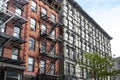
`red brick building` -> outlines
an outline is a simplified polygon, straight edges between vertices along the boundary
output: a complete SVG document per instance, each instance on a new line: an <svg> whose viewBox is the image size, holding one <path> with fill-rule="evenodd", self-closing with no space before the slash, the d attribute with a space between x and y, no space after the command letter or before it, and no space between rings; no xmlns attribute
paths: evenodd
<svg viewBox="0 0 120 80"><path fill-rule="evenodd" d="M34 79L45 80L58 80L62 79L61 75L62 71L62 65L60 65L60 64L62 60L62 54L60 51L60 43L62 42L60 38L60 27L62 26L59 22L59 12L61 8L61 7L60 3L54 0L28 0L30 1L24 0L2 0L0 6L0 79L7 80L23 80L23 78L26 80Z"/></svg>
<svg viewBox="0 0 120 80"><path fill-rule="evenodd" d="M24 11L26 11L25 7L28 3L28 1L26 0L1 0L0 3L0 80L22 80L23 70L24 72L25 67L22 65L24 65L24 61L22 61L23 48L22 45L26 42L25 39L23 27L24 27L26 22L27 22L26 16L26 12Z"/></svg>

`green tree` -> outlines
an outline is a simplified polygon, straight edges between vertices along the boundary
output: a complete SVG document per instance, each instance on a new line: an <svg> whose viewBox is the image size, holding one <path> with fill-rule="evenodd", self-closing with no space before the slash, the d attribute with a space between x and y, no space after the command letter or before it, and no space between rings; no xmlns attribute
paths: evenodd
<svg viewBox="0 0 120 80"><path fill-rule="evenodd" d="M120 73L120 70L113 70L112 68L114 65L114 61L112 57L108 55L102 56L98 53L84 53L83 56L85 59L85 61L81 60L78 60L78 63L81 69L82 68L90 71L89 74L90 78L94 78L94 80L99 80L99 78L102 78L113 77ZM112 78L111 80L113 80Z"/></svg>

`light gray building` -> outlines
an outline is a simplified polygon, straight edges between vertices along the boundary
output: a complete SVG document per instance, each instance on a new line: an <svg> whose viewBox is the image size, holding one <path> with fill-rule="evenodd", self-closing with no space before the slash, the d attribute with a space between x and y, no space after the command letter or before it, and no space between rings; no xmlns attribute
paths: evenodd
<svg viewBox="0 0 120 80"><path fill-rule="evenodd" d="M89 77L89 70L84 69L80 68L77 62L78 58L79 59L86 62L86 60L83 56L83 53L86 52L98 52L102 56L106 55L110 55L111 57L111 46L110 41L112 38L109 34L102 29L89 15L82 9L78 3L73 0L60 0L62 3L62 13L61 17L63 25L64 26L63 29L62 34L63 32L63 37L64 43L63 41L64 55L64 72L65 80L92 80ZM104 80L106 80L105 78Z"/></svg>

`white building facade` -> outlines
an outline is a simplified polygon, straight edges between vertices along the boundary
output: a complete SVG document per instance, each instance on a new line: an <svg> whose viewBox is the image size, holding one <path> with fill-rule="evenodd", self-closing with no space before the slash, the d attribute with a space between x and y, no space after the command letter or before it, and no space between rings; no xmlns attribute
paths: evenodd
<svg viewBox="0 0 120 80"><path fill-rule="evenodd" d="M90 80L93 78L90 78L89 70L84 69L80 68L77 62L78 60L79 59L83 61L84 61L89 64L85 58L83 57L83 53L86 52L98 52L102 56L107 55L111 55L111 49L110 40L113 38L107 34L90 16L80 7L78 3L77 3L73 0L61 0L62 2L62 13L61 17L63 25L64 26L63 29L62 34L63 32L63 36L64 44L63 42L64 58L64 70L65 80ZM108 79L104 79L102 80L106 80Z"/></svg>

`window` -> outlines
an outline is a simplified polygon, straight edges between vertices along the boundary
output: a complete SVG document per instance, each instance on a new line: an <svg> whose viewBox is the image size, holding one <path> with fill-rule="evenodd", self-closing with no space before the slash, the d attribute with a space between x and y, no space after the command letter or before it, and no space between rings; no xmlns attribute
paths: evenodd
<svg viewBox="0 0 120 80"><path fill-rule="evenodd" d="M75 54L73 49L71 52L71 59L74 60L75 60Z"/></svg>
<svg viewBox="0 0 120 80"><path fill-rule="evenodd" d="M0 3L3 5L0 5L0 7L3 7L3 9L0 8L0 10L3 10L1 11L6 12L7 6L8 6L8 2L6 1L4 1L4 5L2 0L0 0L0 1Z"/></svg>
<svg viewBox="0 0 120 80"><path fill-rule="evenodd" d="M34 69L34 58L33 57L29 57L28 60L28 71L33 71Z"/></svg>
<svg viewBox="0 0 120 80"><path fill-rule="evenodd" d="M51 14L51 21L55 23L56 21L56 16L53 14Z"/></svg>
<svg viewBox="0 0 120 80"><path fill-rule="evenodd" d="M66 63L66 74L69 75L70 75L70 65Z"/></svg>
<svg viewBox="0 0 120 80"><path fill-rule="evenodd" d="M74 37L73 36L69 36L70 40L70 42L72 45L74 41Z"/></svg>
<svg viewBox="0 0 120 80"><path fill-rule="evenodd" d="M35 19L31 18L30 21L30 26L31 30L35 30L36 26L36 22Z"/></svg>
<svg viewBox="0 0 120 80"><path fill-rule="evenodd" d="M66 48L66 57L67 57L71 56L69 54L69 48Z"/></svg>
<svg viewBox="0 0 120 80"><path fill-rule="evenodd" d="M6 79L4 80L22 80L22 74L19 72L10 71L6 71L5 73L6 75Z"/></svg>
<svg viewBox="0 0 120 80"><path fill-rule="evenodd" d="M69 29L73 29L73 24L70 20L69 23Z"/></svg>
<svg viewBox="0 0 120 80"><path fill-rule="evenodd" d="M40 61L40 74L45 73L45 61Z"/></svg>
<svg viewBox="0 0 120 80"><path fill-rule="evenodd" d="M69 33L66 32L65 36L65 40L68 41L69 39Z"/></svg>
<svg viewBox="0 0 120 80"><path fill-rule="evenodd" d="M42 42L41 45L41 51L42 53L46 53L46 47L47 47L45 42Z"/></svg>
<svg viewBox="0 0 120 80"><path fill-rule="evenodd" d="M31 37L30 36L29 45L29 46L31 50L35 50L35 39Z"/></svg>
<svg viewBox="0 0 120 80"><path fill-rule="evenodd" d="M14 32L13 36L19 38L20 38L20 28L16 26L14 28Z"/></svg>
<svg viewBox="0 0 120 80"><path fill-rule="evenodd" d="M73 64L72 69L72 75L75 76L75 66Z"/></svg>
<svg viewBox="0 0 120 80"><path fill-rule="evenodd" d="M50 73L48 74L54 75L55 65L53 64L50 69ZM50 65L49 64L49 66L50 66Z"/></svg>
<svg viewBox="0 0 120 80"><path fill-rule="evenodd" d="M15 11L16 15L21 16L22 14L22 10L20 8L16 7Z"/></svg>
<svg viewBox="0 0 120 80"><path fill-rule="evenodd" d="M52 31L51 36L54 40L55 37L55 31Z"/></svg>
<svg viewBox="0 0 120 80"><path fill-rule="evenodd" d="M5 25L1 26L0 27L0 32L3 32L4 34L5 30ZM0 20L0 25L4 22Z"/></svg>
<svg viewBox="0 0 120 80"><path fill-rule="evenodd" d="M31 5L31 10L35 12L36 12L37 8L37 6L36 2L32 0Z"/></svg>
<svg viewBox="0 0 120 80"><path fill-rule="evenodd" d="M19 49L15 47L13 47L12 52L12 59L18 60L19 53Z"/></svg>
<svg viewBox="0 0 120 80"><path fill-rule="evenodd" d="M55 55L55 47L53 47L51 51L51 54L54 55Z"/></svg>
<svg viewBox="0 0 120 80"><path fill-rule="evenodd" d="M0 56L2 56L3 52L3 47L0 47ZM1 42L0 45L2 44Z"/></svg>
<svg viewBox="0 0 120 80"><path fill-rule="evenodd" d="M42 8L42 16L43 16L47 15L47 10L44 8Z"/></svg>
<svg viewBox="0 0 120 80"><path fill-rule="evenodd" d="M80 69L80 78L84 77L83 76L83 69Z"/></svg>
<svg viewBox="0 0 120 80"><path fill-rule="evenodd" d="M45 34L47 31L47 26L43 24L42 23L41 34Z"/></svg>

